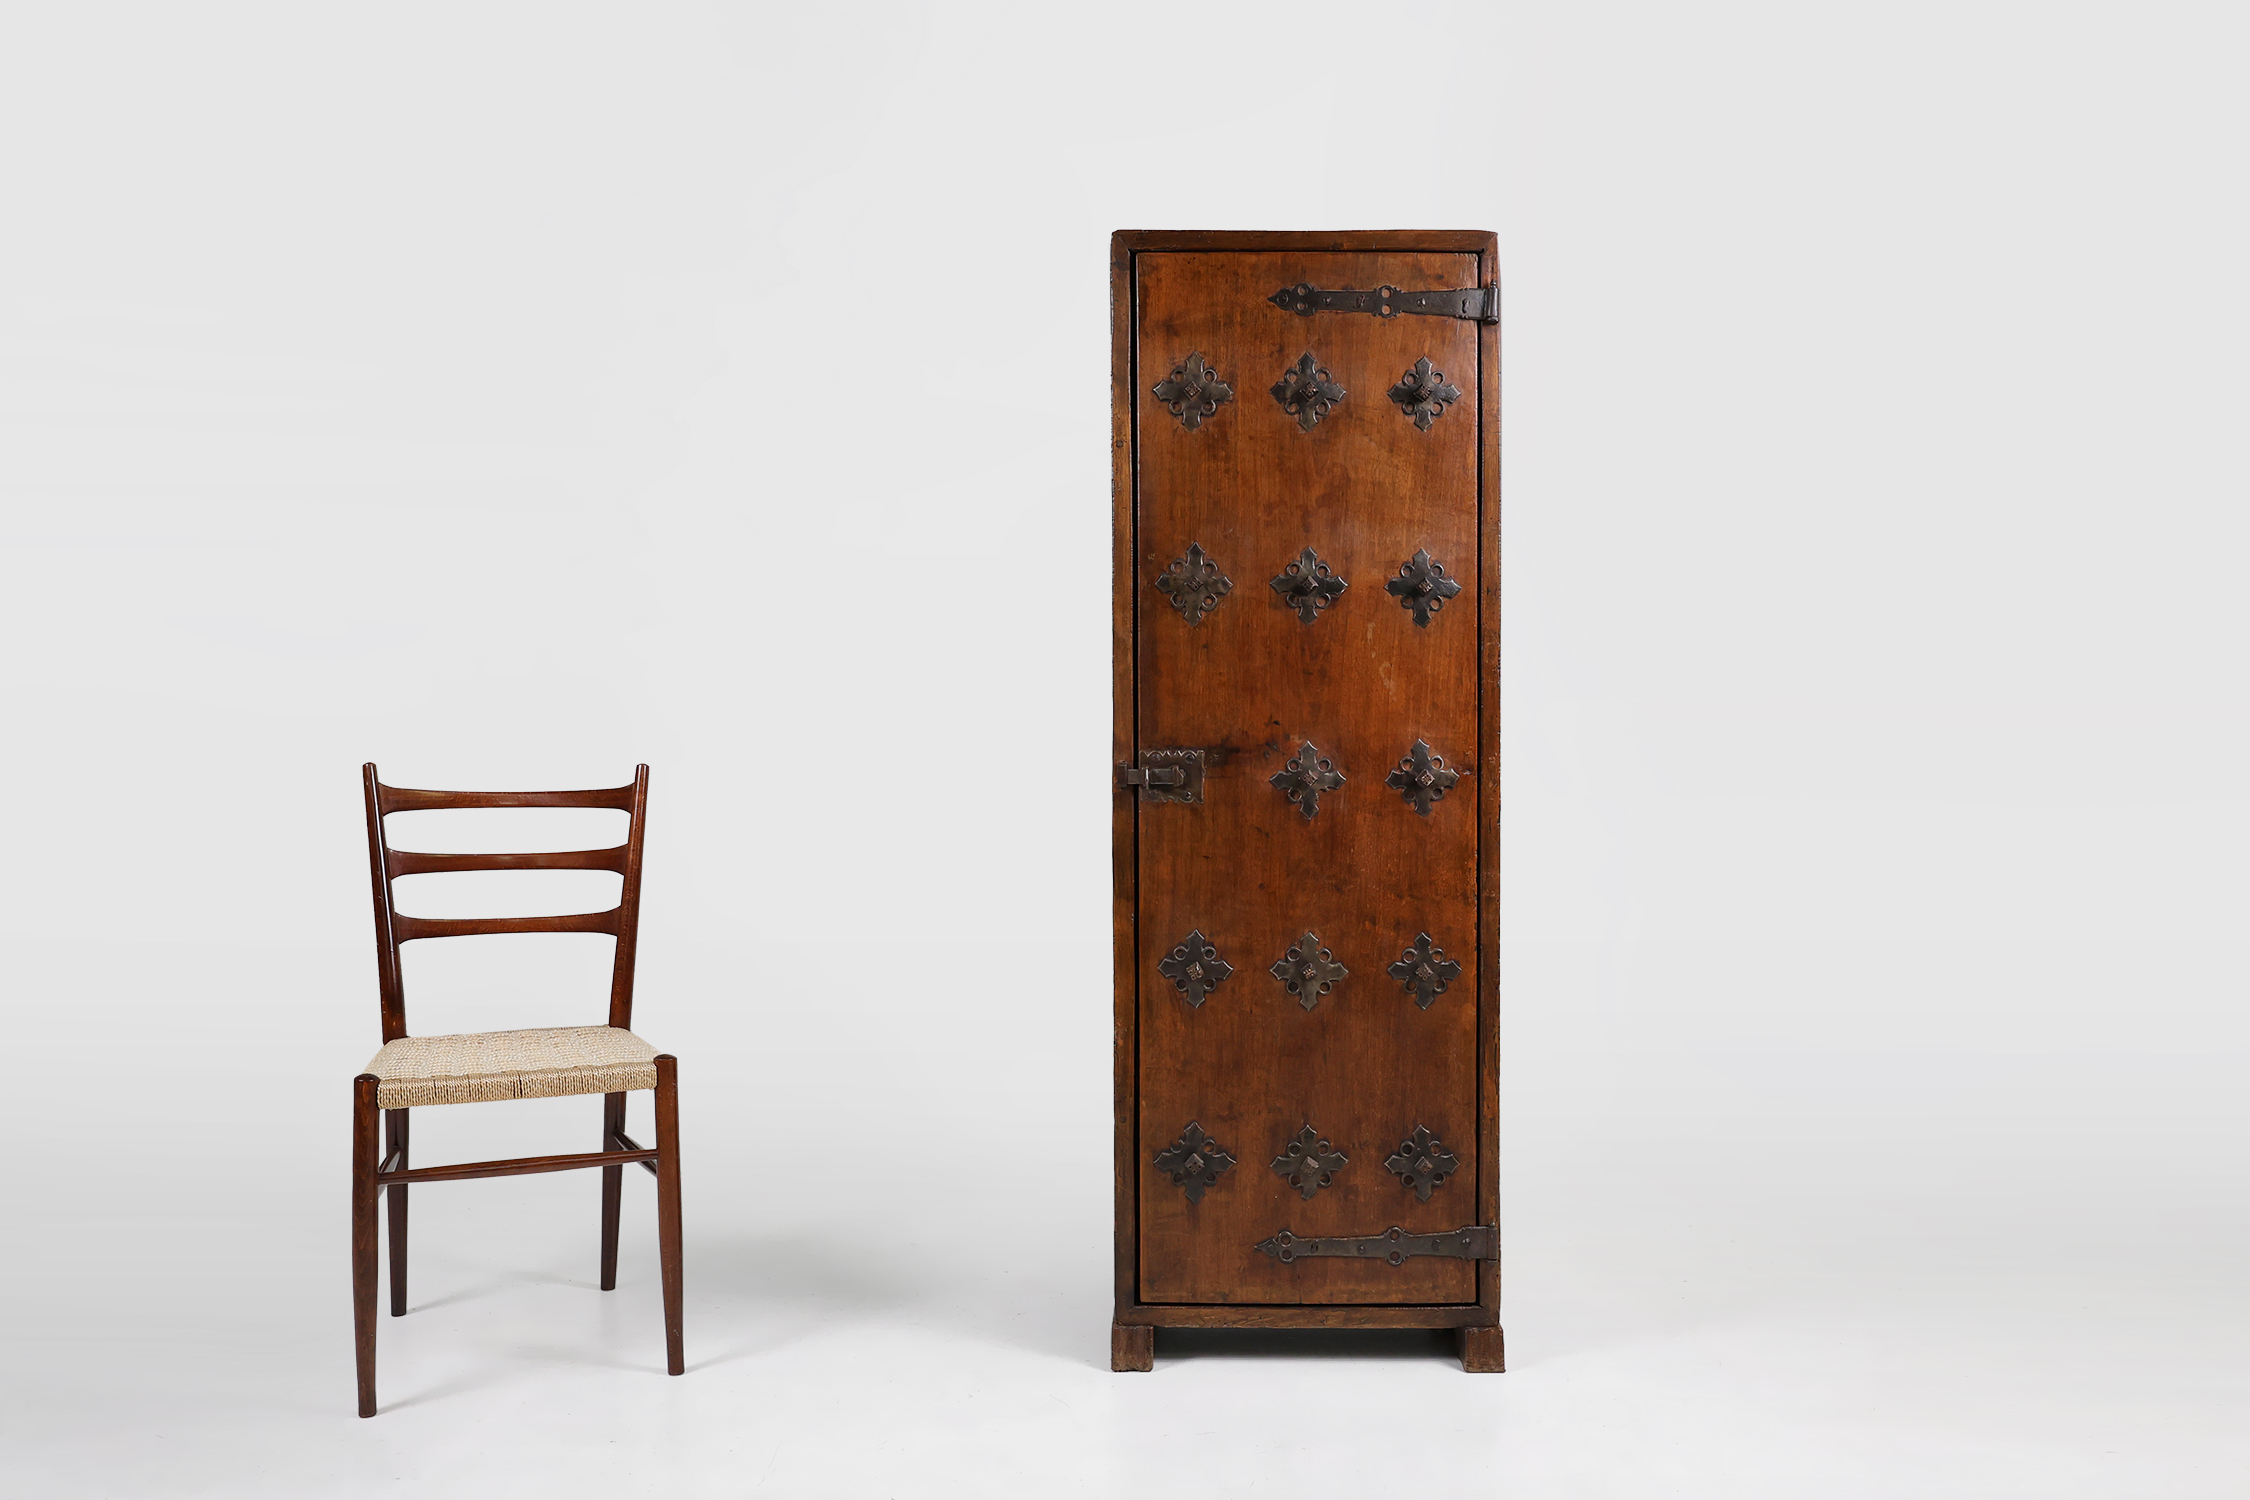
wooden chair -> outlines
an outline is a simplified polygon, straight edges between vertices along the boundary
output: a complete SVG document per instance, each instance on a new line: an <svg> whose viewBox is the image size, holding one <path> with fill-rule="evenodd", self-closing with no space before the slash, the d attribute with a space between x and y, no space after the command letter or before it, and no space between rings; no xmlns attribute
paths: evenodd
<svg viewBox="0 0 2250 1500"><path fill-rule="evenodd" d="M391 1316L406 1312L409 1184L602 1167L600 1287L615 1289L623 1167L638 1162L657 1178L658 1232L669 1375L684 1373L676 1064L630 1031L648 768L641 764L631 785L599 790L515 793L426 791L384 786L372 762L363 767L377 942L383 1047L353 1083L352 1257L359 1416L376 1414L377 1198L388 1192ZM615 937L608 1025L414 1038L407 1034L399 952L401 944L424 938L524 932L600 932ZM579 1094L605 1095L601 1151L410 1169L408 1113L415 1106ZM629 813L628 841L611 849L525 854L434 854L393 850L387 842L383 818L401 811L504 807L611 808ZM420 919L395 912L391 881L403 875L440 872L537 869L610 870L622 875L621 901L608 911L562 916L482 919ZM624 1133L626 1093L654 1089L655 1146L644 1149ZM383 1116L387 1148L378 1161L377 1112Z"/></svg>

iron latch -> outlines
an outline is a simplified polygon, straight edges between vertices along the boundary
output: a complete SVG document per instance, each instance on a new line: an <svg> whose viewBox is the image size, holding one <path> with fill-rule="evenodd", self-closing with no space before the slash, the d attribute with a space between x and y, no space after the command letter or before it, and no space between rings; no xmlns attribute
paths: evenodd
<svg viewBox="0 0 2250 1500"><path fill-rule="evenodd" d="M1500 1260L1498 1226L1471 1226L1435 1234L1411 1234L1396 1226L1378 1234L1362 1237L1298 1238L1285 1228L1254 1248L1287 1264L1303 1258L1324 1257L1378 1259L1397 1267L1412 1257L1435 1257L1485 1261Z"/></svg>
<svg viewBox="0 0 2250 1500"><path fill-rule="evenodd" d="M1404 313L1448 317L1489 324L1499 324L1499 286L1409 292L1387 284L1371 290L1321 290L1305 282L1279 290L1268 301L1305 317L1317 311L1359 312L1390 319Z"/></svg>
<svg viewBox="0 0 2250 1500"><path fill-rule="evenodd" d="M1139 752L1138 764L1116 766L1116 785L1122 789L1138 788L1141 800L1156 802L1202 803L1205 761L1202 749L1165 748Z"/></svg>

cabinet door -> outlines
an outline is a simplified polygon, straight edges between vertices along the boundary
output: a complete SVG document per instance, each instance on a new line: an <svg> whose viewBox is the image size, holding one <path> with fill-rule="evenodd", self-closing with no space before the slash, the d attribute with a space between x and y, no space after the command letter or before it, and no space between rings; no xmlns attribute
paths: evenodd
<svg viewBox="0 0 2250 1500"><path fill-rule="evenodd" d="M1445 1231L1491 1222L1480 1211L1479 977L1496 935L1480 931L1480 828L1497 819L1497 789L1480 788L1481 571L1479 323L1469 318L1343 310L1300 313L1273 300L1282 289L1476 288L1476 254L1209 251L1135 255L1132 563L1134 732L1145 763L1170 750L1201 751L1200 801L1135 799L1138 1299L1149 1304L1460 1304L1478 1300L1477 1264L1463 1258L1282 1257L1283 1241Z"/></svg>

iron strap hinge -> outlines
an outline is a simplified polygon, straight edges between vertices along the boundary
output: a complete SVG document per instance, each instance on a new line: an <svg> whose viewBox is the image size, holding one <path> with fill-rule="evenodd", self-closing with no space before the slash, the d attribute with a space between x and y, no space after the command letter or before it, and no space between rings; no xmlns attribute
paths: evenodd
<svg viewBox="0 0 2250 1500"><path fill-rule="evenodd" d="M1359 312L1390 319L1403 313L1448 317L1488 324L1499 324L1499 286L1419 291L1408 291L1386 284L1371 290L1321 290L1305 282L1280 289L1267 301L1305 317L1317 311Z"/></svg>
<svg viewBox="0 0 2250 1500"><path fill-rule="evenodd" d="M1141 800L1155 802L1201 803L1203 799L1205 760L1202 749L1164 748L1139 752L1137 764L1129 763L1115 767L1116 785L1121 789L1138 789Z"/></svg>
<svg viewBox="0 0 2250 1500"><path fill-rule="evenodd" d="M1432 1234L1412 1234L1396 1226L1377 1234L1363 1237L1343 1236L1301 1239L1285 1228L1254 1248L1285 1263L1312 1257L1330 1257L1376 1259L1397 1267L1409 1258L1426 1256L1484 1261L1500 1260L1498 1226L1485 1225Z"/></svg>

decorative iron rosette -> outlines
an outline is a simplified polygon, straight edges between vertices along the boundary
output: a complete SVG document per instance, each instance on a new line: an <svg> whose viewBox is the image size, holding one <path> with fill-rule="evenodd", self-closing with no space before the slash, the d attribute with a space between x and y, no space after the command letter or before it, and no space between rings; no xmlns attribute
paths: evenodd
<svg viewBox="0 0 2250 1500"><path fill-rule="evenodd" d="M1271 393L1284 411L1295 418L1302 431L1308 432L1348 395L1346 389L1334 381L1327 369L1318 366L1312 353L1307 350L1300 359L1271 389Z"/></svg>
<svg viewBox="0 0 2250 1500"><path fill-rule="evenodd" d="M1233 1166L1235 1159L1205 1133L1197 1122L1190 1121L1173 1144L1157 1153L1152 1160L1156 1169L1168 1175L1174 1185L1182 1188L1189 1203L1199 1202L1205 1191Z"/></svg>
<svg viewBox="0 0 2250 1500"><path fill-rule="evenodd" d="M1173 561L1155 581L1155 586L1162 591L1190 625L1197 624L1234 586L1199 544L1191 544L1184 556Z"/></svg>
<svg viewBox="0 0 2250 1500"><path fill-rule="evenodd" d="M1303 742L1298 753L1285 763L1284 769L1269 778L1269 784L1283 791L1290 802L1297 804L1308 822L1316 816L1321 794L1339 789L1347 779L1309 740Z"/></svg>
<svg viewBox="0 0 2250 1500"><path fill-rule="evenodd" d="M1426 357L1420 359L1387 394L1408 415L1419 429L1426 432L1451 404L1461 398L1461 391L1446 381L1444 374L1433 369L1431 361Z"/></svg>
<svg viewBox="0 0 2250 1500"><path fill-rule="evenodd" d="M1443 949L1433 946L1430 935L1423 931L1405 951L1400 959L1388 966L1386 973L1404 984L1406 992L1426 1011L1464 971L1462 965L1446 957Z"/></svg>
<svg viewBox="0 0 2250 1500"><path fill-rule="evenodd" d="M1296 611L1303 624L1315 623L1322 611L1337 600L1348 586L1347 581L1335 575L1331 566L1319 558L1315 549L1308 547L1268 583L1284 605Z"/></svg>
<svg viewBox="0 0 2250 1500"><path fill-rule="evenodd" d="M1193 930L1157 964L1159 972L1169 980L1192 1008L1199 1008L1211 991L1233 973L1233 969L1199 930Z"/></svg>
<svg viewBox="0 0 2250 1500"><path fill-rule="evenodd" d="M1385 784L1397 791L1421 816L1428 817L1433 804L1442 799L1460 781L1460 773L1449 768L1442 757L1432 753L1426 742L1417 739L1407 755L1403 757L1385 778Z"/></svg>
<svg viewBox="0 0 2250 1500"><path fill-rule="evenodd" d="M1349 969L1335 960L1332 951L1322 945L1318 935L1308 930L1268 971L1281 982L1286 992L1297 997L1302 1008L1309 1011L1344 978L1348 977Z"/></svg>
<svg viewBox="0 0 2250 1500"><path fill-rule="evenodd" d="M1272 1170L1298 1189L1303 1199L1310 1201L1322 1187L1329 1185L1335 1172L1348 1164L1349 1159L1344 1153L1334 1150L1330 1141L1308 1124L1299 1134L1288 1142L1283 1151L1271 1164Z"/></svg>
<svg viewBox="0 0 2250 1500"><path fill-rule="evenodd" d="M1460 1167L1459 1159L1423 1126L1418 1123L1412 1135L1400 1144L1398 1151L1384 1161L1386 1168L1399 1176L1403 1184L1414 1191L1420 1201L1427 1202L1435 1189Z"/></svg>
<svg viewBox="0 0 2250 1500"><path fill-rule="evenodd" d="M1221 406L1233 400L1233 390L1210 370L1200 352L1193 352L1164 379L1152 387L1152 393L1188 431L1193 432Z"/></svg>
<svg viewBox="0 0 2250 1500"><path fill-rule="evenodd" d="M1417 626L1425 628L1444 603L1461 592L1461 585L1450 577L1442 564L1431 558L1426 549L1419 549L1411 559L1401 565L1398 576L1388 581L1386 590L1398 598L1402 607L1412 612Z"/></svg>

